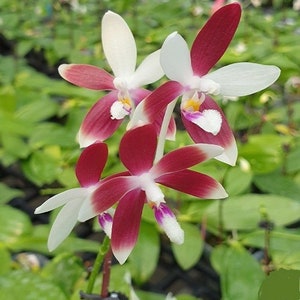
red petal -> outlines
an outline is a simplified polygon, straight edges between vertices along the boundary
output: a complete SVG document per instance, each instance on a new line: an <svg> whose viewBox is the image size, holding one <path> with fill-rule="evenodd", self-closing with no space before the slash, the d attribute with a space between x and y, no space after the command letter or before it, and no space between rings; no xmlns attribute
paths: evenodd
<svg viewBox="0 0 300 300"><path fill-rule="evenodd" d="M111 179L102 181L99 187L94 192L92 196L92 206L93 210L96 214L100 214L110 208L126 194L132 190L137 188L136 181L135 177L129 176L122 176L118 177L115 177Z"/></svg>
<svg viewBox="0 0 300 300"><path fill-rule="evenodd" d="M138 236L140 225L142 212L145 201L145 193L140 190L134 190L129 193L122 198L119 203L115 212L113 220L112 235L111 242L112 246L112 250L115 256L118 260L121 265L125 262L136 243Z"/></svg>
<svg viewBox="0 0 300 300"><path fill-rule="evenodd" d="M221 185L214 179L209 176L190 170L183 170L173 173L164 175L158 178L156 182L160 183L166 186L187 194L197 197L201 198L212 199L218 199L227 197L227 194Z"/></svg>
<svg viewBox="0 0 300 300"><path fill-rule="evenodd" d="M229 157L227 160L223 159L224 162L234 165L236 161L237 156L237 152L235 139L228 123L225 116L220 108L215 101L208 96L207 95L205 101L201 105L200 110L211 109L218 110L222 117L222 123L221 128L218 134L214 135L205 131L195 124L186 119L182 113L182 120L186 129L191 137L195 143L205 143L218 145L224 148L224 154Z"/></svg>
<svg viewBox="0 0 300 300"><path fill-rule="evenodd" d="M112 104L117 98L116 92L113 91L96 102L93 106L89 111L85 117L79 131L78 137L81 147L85 147L97 141L104 141L109 137L115 132L122 122L122 120L111 119L111 115L110 110Z"/></svg>
<svg viewBox="0 0 300 300"><path fill-rule="evenodd" d="M191 48L191 55L192 67L195 75L201 76L207 74L210 69L214 66L223 55L232 39L240 21L241 13L241 6L237 3L232 3L221 8L214 13L198 34Z"/></svg>
<svg viewBox="0 0 300 300"><path fill-rule="evenodd" d="M212 157L214 157L222 153L223 148L214 145L200 144L191 145L180 148L170 152L160 159L157 164L152 167L151 173L157 176L167 173L176 172L191 167Z"/></svg>
<svg viewBox="0 0 300 300"><path fill-rule="evenodd" d="M107 145L103 143L95 143L84 149L79 158L76 167L76 175L81 186L86 187L96 184L99 180L102 172L107 160L108 152Z"/></svg>
<svg viewBox="0 0 300 300"><path fill-rule="evenodd" d="M115 89L113 82L114 77L104 70L99 68L95 66L83 64L64 64L59 66L58 71L62 78L75 85L86 88L96 90L111 90Z"/></svg>
<svg viewBox="0 0 300 300"><path fill-rule="evenodd" d="M145 101L144 111L149 120L152 122L156 119L158 114L159 114L166 109L167 105L175 99L180 96L183 91L183 88L180 83L173 81L168 81L162 85L151 93L144 101Z"/></svg>
<svg viewBox="0 0 300 300"><path fill-rule="evenodd" d="M125 167L134 175L138 175L148 171L152 167L157 144L157 137L155 128L151 125L145 125L143 126L137 127L126 132L121 141L119 151L120 158Z"/></svg>

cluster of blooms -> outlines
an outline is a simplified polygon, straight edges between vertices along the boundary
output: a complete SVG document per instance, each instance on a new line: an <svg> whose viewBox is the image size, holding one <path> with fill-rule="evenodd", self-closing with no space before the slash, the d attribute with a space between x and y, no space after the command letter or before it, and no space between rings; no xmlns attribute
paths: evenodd
<svg viewBox="0 0 300 300"><path fill-rule="evenodd" d="M237 2L222 7L213 14L197 35L190 50L182 36L175 32L168 36L160 49L150 55L136 68L137 51L133 35L125 21L117 14L110 11L105 14L102 20L102 42L105 55L114 75L94 66L81 64L64 64L59 67L59 73L66 80L75 85L89 89L110 91L93 105L85 117L78 133L79 144L83 149L76 166L76 175L81 187L68 190L53 197L36 209L36 213L44 213L63 205L52 227L48 241L48 250L54 250L70 233L77 221L85 221L96 216L105 232L111 239L112 251L120 263L124 263L135 245L139 230L143 208L146 202L153 210L155 218L172 242L183 243L184 234L174 214L167 205L160 185L200 198L211 199L221 199L227 197L226 191L215 179L189 169L195 165L211 158L215 158L227 164L234 165L237 158L237 149L235 139L223 113L211 95L218 95L236 97L252 94L269 86L279 77L280 71L277 67L245 62L232 64L210 72L224 53L232 39L239 23L242 9ZM127 171L99 179L108 158L108 148L104 141L114 133L126 117L130 117L127 129L120 142L119 157ZM176 128L172 114L179 96L182 122L195 144L185 146L164 154L164 143L166 139L174 139ZM141 87L159 80L165 75L169 79L155 90L150 91Z"/></svg>

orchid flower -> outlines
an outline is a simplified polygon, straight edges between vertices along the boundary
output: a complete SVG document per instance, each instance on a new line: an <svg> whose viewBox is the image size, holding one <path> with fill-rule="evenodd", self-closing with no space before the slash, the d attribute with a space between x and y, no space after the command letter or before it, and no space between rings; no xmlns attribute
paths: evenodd
<svg viewBox="0 0 300 300"><path fill-rule="evenodd" d="M146 98L137 108L128 128L135 126L139 123L152 123L155 119L157 114L171 104L176 97L183 96L180 104L182 120L191 138L197 143L206 143L219 145L224 148L224 152L216 158L224 162L232 165L236 164L237 152L236 143L232 132L222 111L210 95L219 95L233 97L245 96L259 91L274 83L281 73L278 67L245 62L231 64L212 72L208 73L223 55L233 37L239 23L242 9L238 3L232 3L221 8L214 13L201 30L194 41L190 52L186 41L176 32L170 34L165 41L161 49L161 65L166 75L170 80L162 85Z"/></svg>
<svg viewBox="0 0 300 300"><path fill-rule="evenodd" d="M45 213L63 205L63 207L58 214L52 226L48 240L48 247L49 251L53 251L71 232L75 225L78 219L78 214L84 202L88 200L93 194L96 189L101 185L101 181L99 179L107 160L108 152L106 144L102 143L96 143L84 149L79 158L75 169L76 175L81 187L67 190L50 198L35 210L35 214ZM104 219L108 221L110 219L106 218ZM106 229L107 227L107 222L106 223Z"/></svg>
<svg viewBox="0 0 300 300"><path fill-rule="evenodd" d="M115 13L109 11L103 16L102 23L102 41L104 53L114 75L113 76L104 70L95 66L84 64L64 64L59 66L58 70L60 75L69 82L78 86L94 90L109 90L110 92L94 104L85 117L78 133L78 140L81 147L85 147L97 141L103 141L112 135L120 125L124 117L132 115L136 105L151 92L141 87L159 80L164 74L160 65L160 49L147 56L136 70L137 53L136 44L132 32L122 17ZM171 140L174 134L175 126L174 120L172 121L170 127L169 135ZM163 118L163 114L161 114L161 119Z"/></svg>
<svg viewBox="0 0 300 300"><path fill-rule="evenodd" d="M208 176L189 169L191 167L210 158L220 155L223 150L220 146L204 144L193 144L175 150L165 155L155 165L153 162L157 145L157 136L155 127L150 124L140 126L126 132L120 142L119 153L120 159L128 171L128 175L121 174L103 182L83 205L79 213L79 220L84 221L104 212L118 202L113 219L111 239L112 250L115 256L121 264L125 262L136 242L139 230L143 207L146 202L153 209L155 217L158 223L166 233L172 242L182 244L184 237L183 232L178 223L174 214L166 204L164 195L159 184L196 197L214 199L225 198L227 195L223 187L214 179Z"/></svg>

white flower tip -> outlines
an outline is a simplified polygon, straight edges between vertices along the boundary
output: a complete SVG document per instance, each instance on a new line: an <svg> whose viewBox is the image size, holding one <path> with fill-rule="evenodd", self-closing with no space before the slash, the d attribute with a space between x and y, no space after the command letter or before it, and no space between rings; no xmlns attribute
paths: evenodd
<svg viewBox="0 0 300 300"><path fill-rule="evenodd" d="M36 208L34 212L34 214L38 214L42 213L41 208L40 210L40 206Z"/></svg>
<svg viewBox="0 0 300 300"><path fill-rule="evenodd" d="M60 76L64 78L64 74L69 67L71 65L67 64L61 64L58 68L58 72L60 75Z"/></svg>
<svg viewBox="0 0 300 300"><path fill-rule="evenodd" d="M115 257L121 265L125 263L130 254L132 250L132 247L128 247L130 248L124 248L116 250L112 250Z"/></svg>
<svg viewBox="0 0 300 300"><path fill-rule="evenodd" d="M213 189L208 197L210 199L223 199L228 197L228 194L227 193L221 184L218 183L218 184L215 189Z"/></svg>

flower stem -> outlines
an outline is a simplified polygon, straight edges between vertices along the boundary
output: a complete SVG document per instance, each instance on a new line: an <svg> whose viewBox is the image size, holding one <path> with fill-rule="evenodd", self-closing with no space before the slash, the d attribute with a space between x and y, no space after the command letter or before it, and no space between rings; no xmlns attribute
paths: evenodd
<svg viewBox="0 0 300 300"><path fill-rule="evenodd" d="M110 248L110 241L108 237L106 235L101 246L98 253L96 258L94 264L89 280L86 292L88 294L92 293L96 279L103 261L104 257L109 250Z"/></svg>
<svg viewBox="0 0 300 300"><path fill-rule="evenodd" d="M102 285L101 296L104 300L105 299L108 297L109 293L109 286L110 276L112 257L112 250L110 245L106 253L103 265L103 270Z"/></svg>
<svg viewBox="0 0 300 300"><path fill-rule="evenodd" d="M156 162L161 159L163 155L165 142L168 128L177 100L177 97L176 99L169 103L166 109L163 121L161 127L160 133L158 139L158 143L155 157L154 162Z"/></svg>

